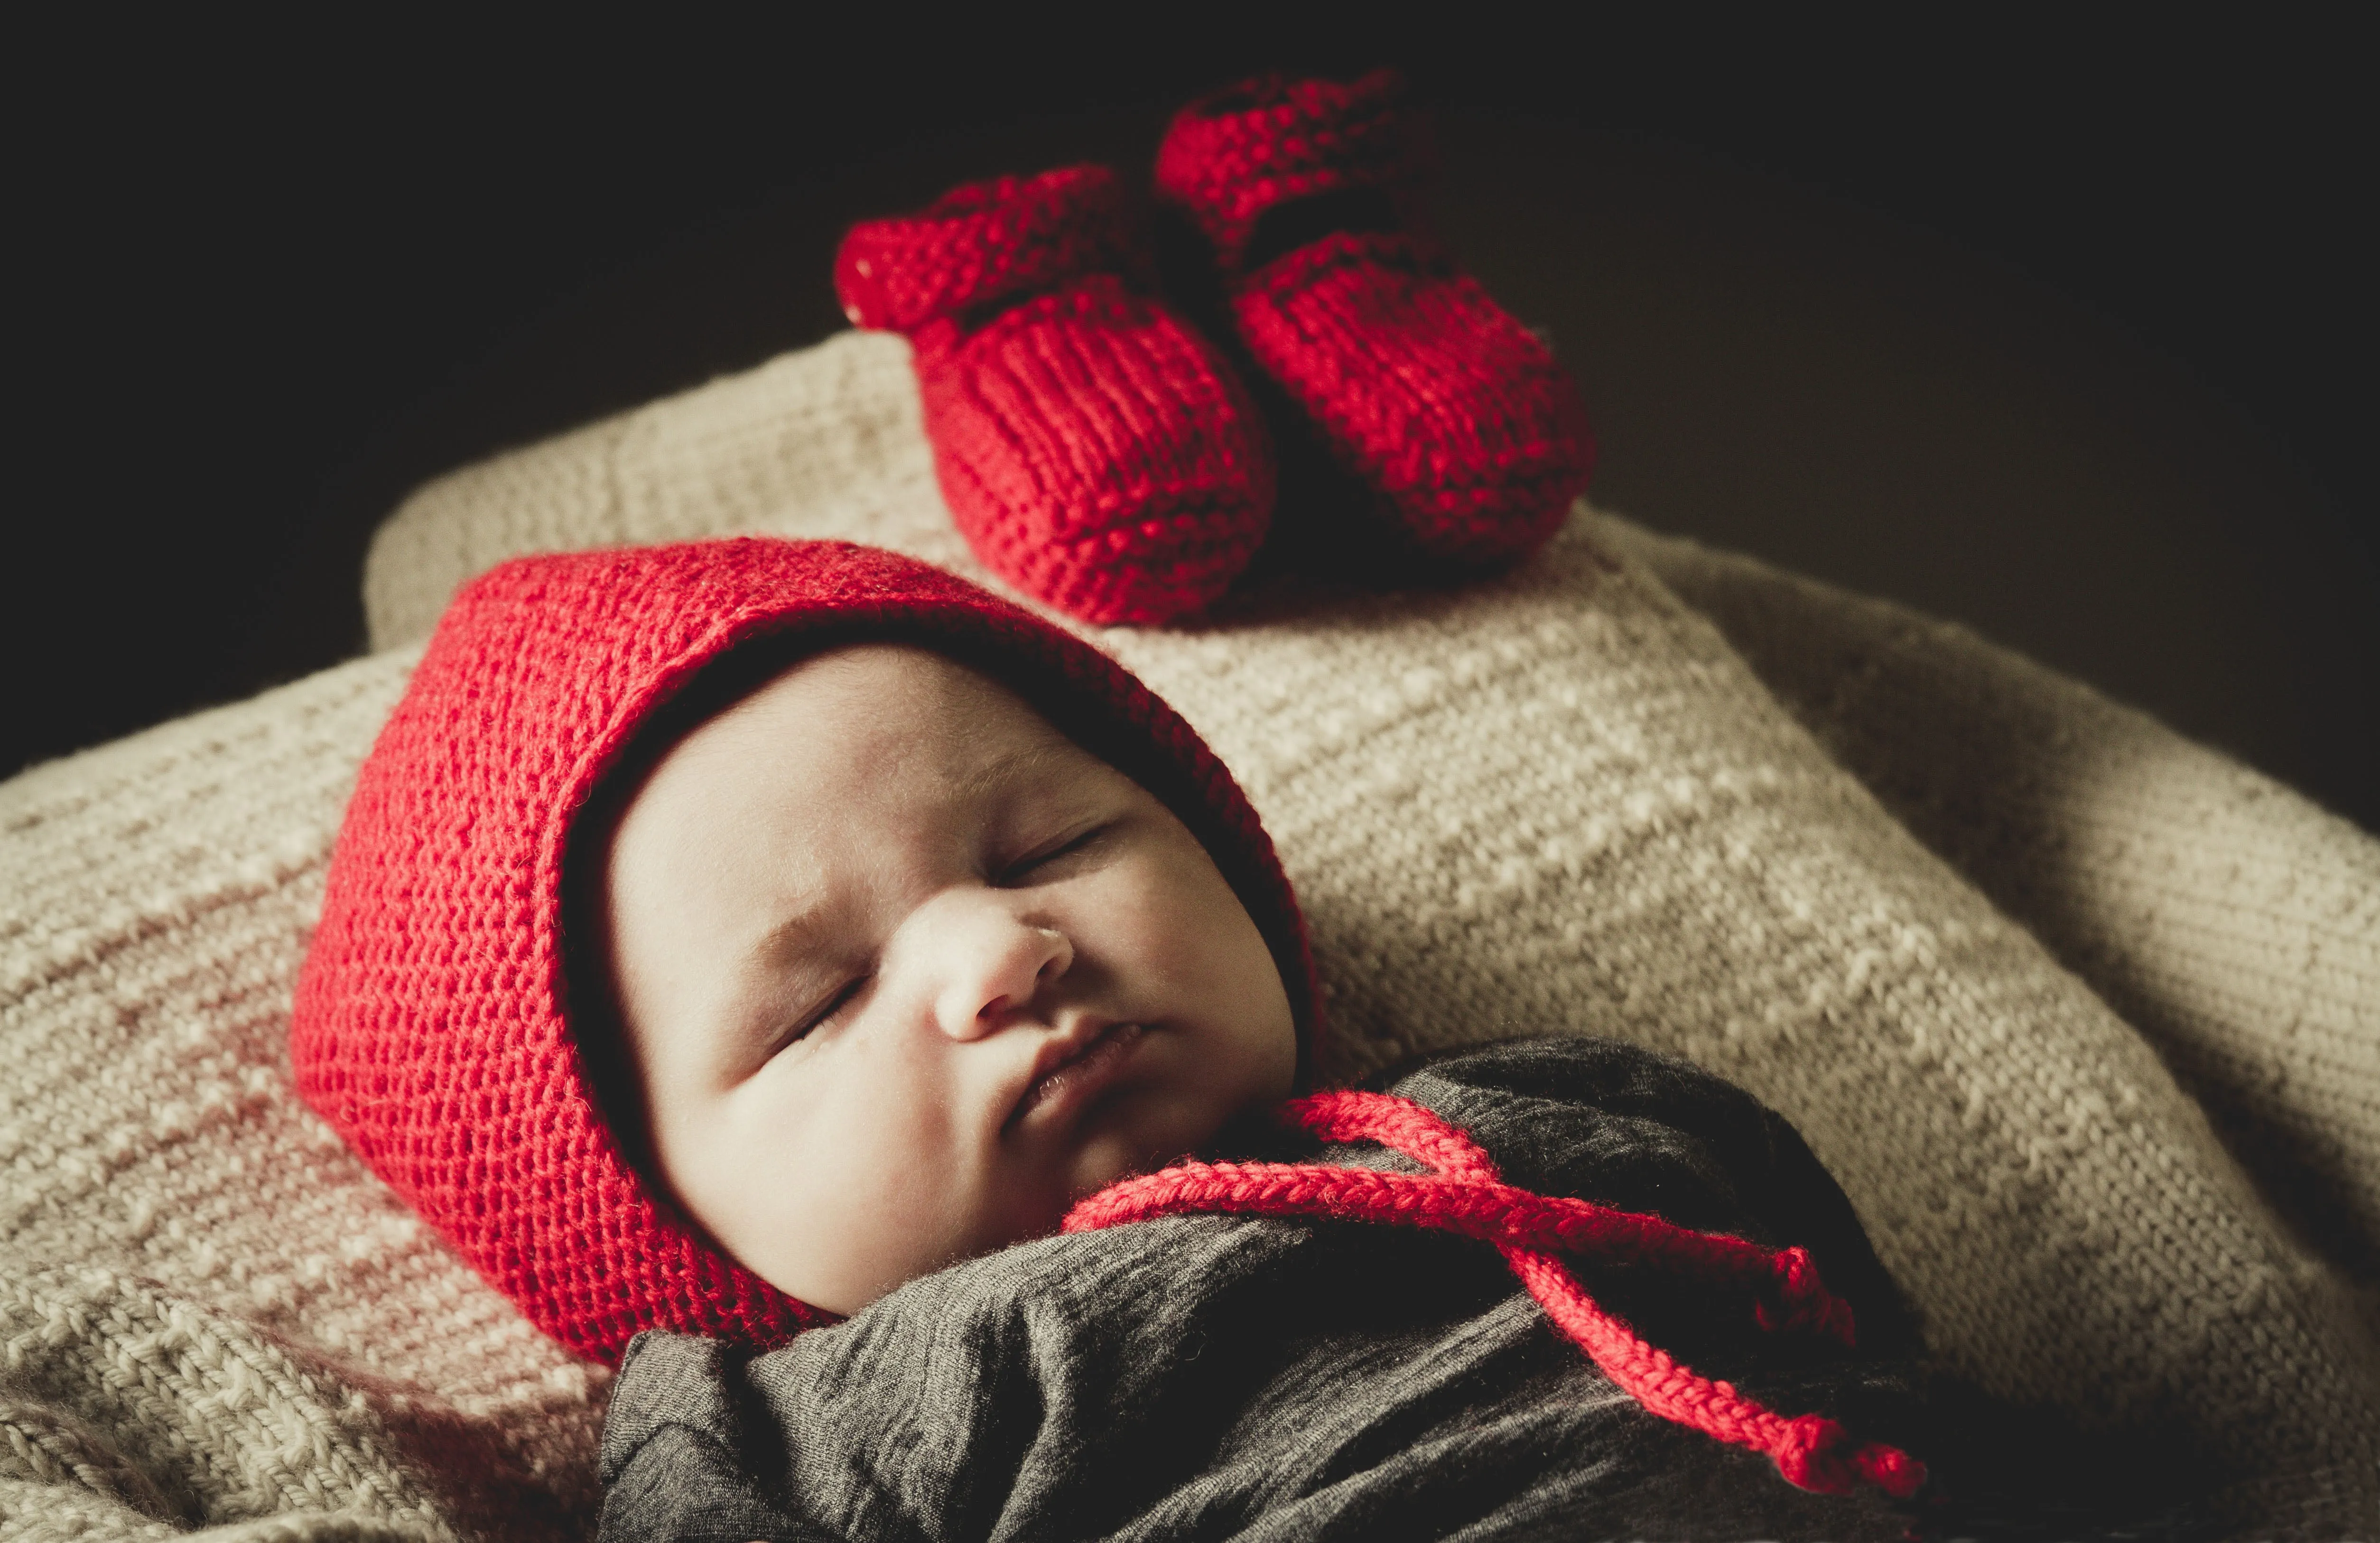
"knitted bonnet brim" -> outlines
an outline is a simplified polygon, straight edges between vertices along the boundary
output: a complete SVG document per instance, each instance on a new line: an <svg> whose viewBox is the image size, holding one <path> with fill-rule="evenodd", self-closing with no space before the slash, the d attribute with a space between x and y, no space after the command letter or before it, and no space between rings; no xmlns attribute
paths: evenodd
<svg viewBox="0 0 2380 1543"><path fill-rule="evenodd" d="M1064 732L1149 789L1198 836L1269 942L1299 1020L1301 1080L1312 1061L1317 993L1304 928L1271 844L1232 778L1186 723L1122 668L1082 641L975 586L915 560L848 543L743 540L531 557L498 566L457 593L361 772L327 876L323 914L298 987L290 1048L299 1092L408 1204L544 1330L585 1355L613 1362L634 1333L656 1327L768 1346L828 1318L745 1270L657 1198L604 1110L577 1035L567 940L574 856L603 799L711 709L808 652L854 641L904 641L932 649L1002 680Z"/></svg>

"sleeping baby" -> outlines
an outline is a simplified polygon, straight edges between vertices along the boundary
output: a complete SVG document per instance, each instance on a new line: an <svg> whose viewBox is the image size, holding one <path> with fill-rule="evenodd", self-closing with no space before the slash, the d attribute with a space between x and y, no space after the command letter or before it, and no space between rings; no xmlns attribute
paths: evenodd
<svg viewBox="0 0 2380 1543"><path fill-rule="evenodd" d="M1089 646L947 573L868 547L753 540L522 559L458 595L358 779L298 998L292 1053L302 1093L399 1193L542 1330L619 1370L603 1441L606 1538L1899 1537L1981 1527L2074 1536L2089 1519L2051 1504L2053 1452L1925 1367L1916 1324L1840 1191L1783 1119L1694 1066L1551 1024L1353 1090L1316 1087L1323 1010L1292 890L1247 800L1186 723Z"/></svg>

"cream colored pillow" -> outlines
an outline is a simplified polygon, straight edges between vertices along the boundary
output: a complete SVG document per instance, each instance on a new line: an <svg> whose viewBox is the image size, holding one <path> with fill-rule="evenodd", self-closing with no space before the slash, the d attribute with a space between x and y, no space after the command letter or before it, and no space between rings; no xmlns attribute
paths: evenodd
<svg viewBox="0 0 2380 1543"><path fill-rule="evenodd" d="M1922 841L2031 930L2152 1042L2211 1113L2265 1195L2361 1286L2368 1320L2380 1327L2380 841L2258 773L1955 625L1613 522L1610 534L1690 604L1710 616L1777 698Z"/></svg>

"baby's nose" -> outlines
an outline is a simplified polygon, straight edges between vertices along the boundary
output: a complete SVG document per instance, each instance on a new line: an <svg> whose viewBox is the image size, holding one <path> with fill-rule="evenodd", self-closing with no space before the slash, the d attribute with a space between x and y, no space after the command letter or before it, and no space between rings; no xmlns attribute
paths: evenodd
<svg viewBox="0 0 2380 1543"><path fill-rule="evenodd" d="M1056 929L1026 921L994 906L969 907L965 916L949 918L949 929L941 941L946 974L933 1014L939 1027L953 1039L968 1039L992 1033L1030 1006L1046 983L1061 978L1075 960L1068 937Z"/></svg>

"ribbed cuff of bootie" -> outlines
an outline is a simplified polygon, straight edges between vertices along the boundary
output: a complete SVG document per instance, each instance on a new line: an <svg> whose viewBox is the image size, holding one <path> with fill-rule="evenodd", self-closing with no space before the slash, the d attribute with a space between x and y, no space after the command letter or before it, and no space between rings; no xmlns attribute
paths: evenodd
<svg viewBox="0 0 2380 1543"><path fill-rule="evenodd" d="M1177 114L1160 147L1154 176L1159 194L1184 211L1211 245L1220 269L1237 274L1258 221L1277 205L1332 194L1376 192L1388 195L1408 225L1415 213L1405 196L1419 175L1421 155L1409 118L1399 110L1404 89L1396 72L1380 69L1350 83L1269 75L1254 79L1196 101Z"/></svg>
<svg viewBox="0 0 2380 1543"><path fill-rule="evenodd" d="M834 282L847 318L861 328L910 333L928 322L1056 287L1088 273L1128 267L1134 255L1120 187L1112 170L1098 165L1078 165L1027 177L1006 176L953 189L918 214L868 222L852 228L837 253Z"/></svg>
<svg viewBox="0 0 2380 1543"><path fill-rule="evenodd" d="M1158 192L1206 237L1231 322L1249 356L1316 428L1334 460L1364 482L1375 497L1374 552L1464 566L1500 565L1533 552L1557 529L1585 486L1594 456L1592 437L1574 386L1546 347L1462 271L1421 225L1415 197L1422 157L1390 71L1349 83L1263 78L1194 103L1175 117L1158 154Z"/></svg>

